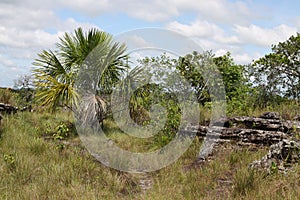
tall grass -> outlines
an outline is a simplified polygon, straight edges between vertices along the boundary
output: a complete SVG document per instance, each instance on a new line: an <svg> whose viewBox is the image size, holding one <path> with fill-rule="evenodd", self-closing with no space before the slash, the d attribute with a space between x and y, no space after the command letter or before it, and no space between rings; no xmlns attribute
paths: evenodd
<svg viewBox="0 0 300 200"><path fill-rule="evenodd" d="M61 115L57 115L50 119L44 114L21 113L14 116L8 116L4 119L3 126L4 126L0 144L1 148L0 171L0 199L97 199L110 199L114 198L123 191L134 191L130 183L134 183L134 179L126 178L120 173L107 168L95 161L82 147L78 146L70 147L66 146L63 150L59 149L55 141L45 141L43 138L44 132L48 127L61 120L68 120ZM4 159L5 154L14 157L14 165ZM46 120L39 120L44 117Z"/></svg>

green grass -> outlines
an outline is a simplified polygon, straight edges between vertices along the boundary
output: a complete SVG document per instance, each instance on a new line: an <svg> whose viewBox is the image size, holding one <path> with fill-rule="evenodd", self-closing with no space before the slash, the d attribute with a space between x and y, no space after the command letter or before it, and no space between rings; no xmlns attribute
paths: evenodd
<svg viewBox="0 0 300 200"><path fill-rule="evenodd" d="M92 157L81 144L81 143L73 128L64 140L53 140L53 132L60 123L74 122L71 114L62 112L57 114L39 113L28 113L24 112L13 116L6 116L2 122L0 144L0 199L125 199L230 199L300 199L300 166L296 166L288 175L278 174L267 176L261 172L248 170L248 164L254 160L262 157L267 151L266 149L255 150L248 148L238 148L226 143L224 150L218 151L212 161L198 167L185 168L195 160L201 146L202 141L196 139L180 159L171 165L158 171L147 174L153 183L149 190L143 191L139 184L140 176L117 171L106 167ZM108 136L112 139L122 148L134 151L149 150L150 142L126 136L109 120L104 123Z"/></svg>

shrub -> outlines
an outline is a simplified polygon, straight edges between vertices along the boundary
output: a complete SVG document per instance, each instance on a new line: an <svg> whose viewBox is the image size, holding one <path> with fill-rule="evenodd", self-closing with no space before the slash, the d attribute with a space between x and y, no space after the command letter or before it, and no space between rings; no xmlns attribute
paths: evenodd
<svg viewBox="0 0 300 200"><path fill-rule="evenodd" d="M55 133L53 135L54 139L58 140L62 140L68 137L69 135L70 130L69 129L66 124L61 122L55 129Z"/></svg>

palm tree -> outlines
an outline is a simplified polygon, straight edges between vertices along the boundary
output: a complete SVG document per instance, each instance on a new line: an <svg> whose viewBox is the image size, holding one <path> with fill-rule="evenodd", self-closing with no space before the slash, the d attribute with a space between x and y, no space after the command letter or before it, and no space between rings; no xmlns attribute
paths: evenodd
<svg viewBox="0 0 300 200"><path fill-rule="evenodd" d="M88 99L95 104L103 108L107 106L104 105L105 102L99 95L111 92L114 85L119 79L123 71L127 68L122 61L125 57L124 53L126 49L124 44L120 45L120 44L112 41L112 36L104 32L94 29L84 32L81 28L77 28L73 34L66 33L60 40L60 42L56 44L57 48L55 51L49 50L45 50L37 56L39 57L33 64L38 67L33 72L35 79L35 84L38 90L37 95L37 100L41 106L47 106L54 110L59 106L66 106L74 111L74 105L78 104L79 95L75 89L74 84L80 68L91 53L96 50L97 55L101 60L101 65L103 69L100 77L97 77L97 95L93 94Z"/></svg>

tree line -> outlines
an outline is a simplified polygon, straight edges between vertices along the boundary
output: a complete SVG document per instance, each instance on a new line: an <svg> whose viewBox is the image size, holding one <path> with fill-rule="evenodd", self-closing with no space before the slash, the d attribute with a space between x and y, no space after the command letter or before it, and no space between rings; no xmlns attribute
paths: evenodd
<svg viewBox="0 0 300 200"><path fill-rule="evenodd" d="M206 80L201 70L201 66L207 59L214 64L221 75L225 91L228 113L238 111L245 113L252 109L258 108L262 109L289 101L298 102L300 94L300 34L293 35L287 40L271 46L272 52L247 65L236 64L230 53L220 56L215 56L212 51L196 52L177 58L172 58L165 54L155 57L146 57L138 61L133 69L129 64L130 58L126 51L126 45L115 42L110 34L96 29L92 29L85 31L80 27L72 33L66 33L61 37L54 50L45 50L40 53L34 63L35 68L32 73L35 92L35 100L39 105L48 107L54 111L60 106L65 106L72 110L78 103L78 94L74 87L84 89L84 83L77 87L75 81L78 77L88 76L94 79L93 86L93 92L90 105L97 105L102 108L111 105L106 105L109 101L108 97L114 90L119 81L124 82L129 81L128 77L138 79L143 66L159 64L163 69L172 66L187 80L193 88L199 104L203 106L211 104L211 95ZM149 94L160 91L157 84L146 84L134 92L130 99L130 111L132 115L143 107L147 110L155 98L163 98ZM82 67L92 65L86 61L94 54L98 56L96 64L89 70L90 74L79 74ZM21 80L20 87L24 87Z"/></svg>

